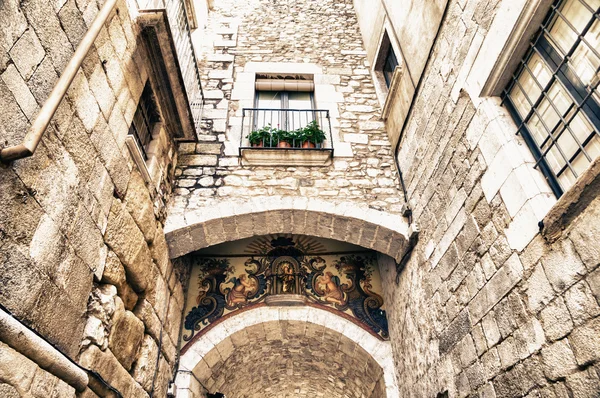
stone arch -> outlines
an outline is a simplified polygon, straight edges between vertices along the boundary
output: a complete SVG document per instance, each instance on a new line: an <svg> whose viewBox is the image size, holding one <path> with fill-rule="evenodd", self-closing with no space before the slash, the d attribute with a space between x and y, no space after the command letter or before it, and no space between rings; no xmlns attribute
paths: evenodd
<svg viewBox="0 0 600 398"><path fill-rule="evenodd" d="M221 201L195 209L188 209L178 212L176 208L172 208L165 228L165 232L171 258L176 258L200 249L222 243L262 235L285 233L298 234L333 239L350 243L374 250L392 257L398 262L404 253L407 242L408 223L401 215L371 209L367 206L344 202L327 201L315 198L271 196L273 197L255 197L244 201L228 200Z"/></svg>
<svg viewBox="0 0 600 398"><path fill-rule="evenodd" d="M182 355L180 359L180 366L176 381L177 389L191 389L196 376L191 374L198 371L201 365L210 361L204 361L210 353L215 352L222 343L238 332L257 325L280 321L302 322L307 324L316 325L340 335L353 342L363 350L381 367L387 398L398 398L398 387L392 353L391 343L377 338L349 320L318 308L308 306L300 307L274 307L264 306L245 311L233 317L225 319L199 337Z"/></svg>

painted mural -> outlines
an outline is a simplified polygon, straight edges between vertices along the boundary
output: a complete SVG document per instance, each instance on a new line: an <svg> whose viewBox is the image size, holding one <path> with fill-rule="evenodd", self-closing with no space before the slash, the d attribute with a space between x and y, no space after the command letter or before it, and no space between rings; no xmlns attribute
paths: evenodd
<svg viewBox="0 0 600 398"><path fill-rule="evenodd" d="M208 326L227 314L264 303L271 296L296 295L309 304L327 307L351 317L364 327L384 339L388 339L388 328L375 253L355 246L348 252L348 244L303 236L274 235L239 242L237 247L230 244L213 253L202 253L195 257L189 287L183 338L187 342Z"/></svg>

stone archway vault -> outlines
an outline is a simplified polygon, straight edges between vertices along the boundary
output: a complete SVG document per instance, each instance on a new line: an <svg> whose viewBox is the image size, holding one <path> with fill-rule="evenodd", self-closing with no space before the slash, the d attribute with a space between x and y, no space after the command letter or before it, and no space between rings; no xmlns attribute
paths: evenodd
<svg viewBox="0 0 600 398"><path fill-rule="evenodd" d="M400 261L407 246L408 225L405 219L399 215L379 211L347 202L333 202L310 198L263 197L240 201L221 201L212 206L178 212L176 208L170 210L165 230L171 258L176 258L200 249L218 244L260 235L284 233L298 234L333 239L354 244L380 252Z"/></svg>
<svg viewBox="0 0 600 398"><path fill-rule="evenodd" d="M193 343L181 357L179 372L176 379L177 388L183 392L193 391L194 379L202 366L206 367L208 363L215 363L207 357L219 351L224 342L241 331L249 330L258 325L267 325L277 321L284 322L300 322L312 325L317 325L340 336L340 338L354 343L370 357L381 369L385 386L385 393L387 398L398 398L398 386L395 374L391 345L390 341L382 341L350 321L320 309L312 307L261 307L246 311L236 316L224 320L209 330ZM229 356L234 355L232 350L225 354L221 353L217 355L228 355L221 360L226 361Z"/></svg>

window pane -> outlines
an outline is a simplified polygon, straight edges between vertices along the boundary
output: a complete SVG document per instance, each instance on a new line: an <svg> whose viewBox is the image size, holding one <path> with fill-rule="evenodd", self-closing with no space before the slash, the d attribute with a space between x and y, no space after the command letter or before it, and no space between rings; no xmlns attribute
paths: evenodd
<svg viewBox="0 0 600 398"><path fill-rule="evenodd" d="M577 47L569 63L569 65L575 72L581 80L584 85L589 86L596 82L598 76L597 71L600 66L600 61L598 58L586 43L582 41ZM600 22L596 21L592 26L585 36L585 38L592 47L598 52L600 49Z"/></svg>
<svg viewBox="0 0 600 398"><path fill-rule="evenodd" d="M390 47L386 56L385 63L384 62L383 72L387 87L389 87L391 83L393 75L395 69L398 64L397 59L394 52L390 44Z"/></svg>
<svg viewBox="0 0 600 398"><path fill-rule="evenodd" d="M255 129L259 129L269 124L274 128L278 128L282 125L281 112L277 110L282 108L281 97L281 92L265 91L257 91L257 108L266 109L277 109L275 110L255 111L254 119Z"/></svg>
<svg viewBox="0 0 600 398"><path fill-rule="evenodd" d="M551 35L555 40L559 46L563 54L567 54L575 42L578 36L583 30L592 17L592 13L578 0L570 0L565 2L565 6L560 9L562 14L577 31L573 31L562 17L557 15L551 30L550 31ZM590 1L588 4L593 7L591 3L595 3L598 1Z"/></svg>
<svg viewBox="0 0 600 398"><path fill-rule="evenodd" d="M541 87L545 87L552 77L552 73L538 54L534 54L527 63L527 68L524 67L518 79L519 84L515 84L510 94L516 107L522 118L525 118L531 108L531 104L535 103L541 94ZM533 77L529 71L533 72ZM526 90L524 94L522 90Z"/></svg>
<svg viewBox="0 0 600 398"><path fill-rule="evenodd" d="M288 92L288 109L307 110L312 110L311 92ZM288 112L288 124L287 129L291 131L296 129L305 127L313 118L313 112Z"/></svg>

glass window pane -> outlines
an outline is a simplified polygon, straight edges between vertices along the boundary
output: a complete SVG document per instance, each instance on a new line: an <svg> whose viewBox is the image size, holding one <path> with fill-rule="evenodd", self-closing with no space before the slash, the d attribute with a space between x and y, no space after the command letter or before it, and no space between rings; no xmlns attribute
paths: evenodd
<svg viewBox="0 0 600 398"><path fill-rule="evenodd" d="M257 107L260 108L278 109L282 108L281 101L281 93L273 91L257 91Z"/></svg>
<svg viewBox="0 0 600 398"><path fill-rule="evenodd" d="M312 110L311 92L288 92L288 109L305 110ZM309 122L313 120L313 112L298 112L288 112L287 119L287 129L290 131L305 127Z"/></svg>
<svg viewBox="0 0 600 398"><path fill-rule="evenodd" d="M547 154L546 158L550 167L555 174L558 174L563 167L566 163L563 158L556 146L553 146Z"/></svg>
<svg viewBox="0 0 600 398"><path fill-rule="evenodd" d="M593 134L593 128L585 116L580 112L573 118L570 124L571 129L581 144L586 141L590 134Z"/></svg>
<svg viewBox="0 0 600 398"><path fill-rule="evenodd" d="M556 139L558 145L567 159L571 159L575 155L579 149L579 147L577 143L572 136L568 130L569 129L564 129L562 133Z"/></svg>
<svg viewBox="0 0 600 398"><path fill-rule="evenodd" d="M556 15L554 23L550 31L551 35L555 40L563 54L567 54L575 42L578 36L583 30L592 17L592 15L586 7L578 0L568 0L560 10L562 14L576 30L575 32L560 15Z"/></svg>
<svg viewBox="0 0 600 398"><path fill-rule="evenodd" d="M558 175L558 180L563 190L566 190L573 185L576 180L575 176L572 173L570 169L566 169L559 177Z"/></svg>
<svg viewBox="0 0 600 398"><path fill-rule="evenodd" d="M522 72L518 79L519 84L515 84L510 94L516 107L522 118L525 118L531 108L531 104L535 103L541 94L541 89L547 85L553 75L539 55L534 54L527 63L527 68L523 68ZM522 90L526 91L524 94ZM532 75L529 70L534 74Z"/></svg>
<svg viewBox="0 0 600 398"><path fill-rule="evenodd" d="M264 110L266 111L255 111L255 129L259 129L270 124L273 128L278 128L282 125L281 117L281 113L278 111ZM280 92L266 91L257 91L257 108L266 109L282 109L281 97L282 97Z"/></svg>
<svg viewBox="0 0 600 398"><path fill-rule="evenodd" d="M589 86L595 83L598 78L598 74L597 71L600 66L600 60L590 48L592 45L596 52L600 51L600 22L596 21L592 26L585 36L590 46L582 41L577 47L572 57L569 62L569 65L578 76L581 81L585 86Z"/></svg>

